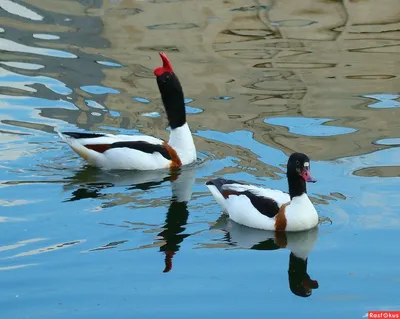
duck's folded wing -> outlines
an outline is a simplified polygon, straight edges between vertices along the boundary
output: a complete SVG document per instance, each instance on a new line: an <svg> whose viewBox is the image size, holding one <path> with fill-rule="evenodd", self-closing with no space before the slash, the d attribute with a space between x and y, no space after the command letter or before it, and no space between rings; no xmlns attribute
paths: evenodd
<svg viewBox="0 0 400 319"><path fill-rule="evenodd" d="M215 190L213 191L210 186L216 188L225 201L224 207L227 208L230 200L235 205L239 205L239 198L243 198L243 209L247 208L244 203L250 200L252 206L262 214L271 218L275 216L279 211L279 207L291 200L289 195L278 190L264 189L251 185L244 184L233 180L227 180L219 178L206 182L215 197ZM217 201L222 203L222 197Z"/></svg>
<svg viewBox="0 0 400 319"><path fill-rule="evenodd" d="M125 149L126 151L130 150L134 150L149 154L159 153L166 159L170 160L172 159L170 151L166 143L162 144L154 144L144 141L119 141L121 142L116 142L109 144L91 144L85 145L87 149L91 149L100 153L110 153L114 150L118 150Z"/></svg>

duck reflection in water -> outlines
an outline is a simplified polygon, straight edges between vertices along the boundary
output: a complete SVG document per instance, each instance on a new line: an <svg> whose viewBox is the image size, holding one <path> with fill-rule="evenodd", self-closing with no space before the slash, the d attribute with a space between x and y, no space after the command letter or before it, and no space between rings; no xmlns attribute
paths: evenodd
<svg viewBox="0 0 400 319"><path fill-rule="evenodd" d="M172 257L180 250L180 245L186 237L190 236L190 234L182 234L186 228L187 221L189 216L189 212L187 208L187 205L191 198L193 185L195 181L195 169L183 169L175 180L171 181L172 196L169 208L166 216L165 225L163 226L164 230L157 235L166 243L160 247L160 252L165 253L165 267L163 271L164 273L169 272L172 268Z"/></svg>
<svg viewBox="0 0 400 319"><path fill-rule="evenodd" d="M308 257L317 242L318 236L318 227L302 232L276 232L253 229L236 223L230 219L224 214L212 228L221 230L225 232L224 240L233 246L240 248L258 250L275 250L287 248L290 252L289 258L288 275L289 287L292 293L301 297L310 297L313 289L319 288L318 282L311 279L307 272L308 261Z"/></svg>
<svg viewBox="0 0 400 319"><path fill-rule="evenodd" d="M161 227L165 229L157 235L157 240L166 242L160 247L160 251L165 255L165 266L163 272L169 272L172 268L172 258L180 250L180 245L186 237L190 236L190 234L183 234L186 226L189 215L187 206L192 196L192 190L195 180L196 166L188 166L177 170L163 172L145 171L141 171L105 172L95 168L88 167L80 171L71 178L68 178L69 182L64 188L72 191L72 196L65 201L74 201L89 198L101 198L105 196L102 192L102 190L113 187L126 187L126 190L133 190L137 189L145 191L158 186L169 181L171 184L171 190L172 194L169 207L166 216L165 224Z"/></svg>
<svg viewBox="0 0 400 319"><path fill-rule="evenodd" d="M66 178L67 182L64 187L65 191L72 190L72 196L64 201L66 202L86 199L91 198L101 198L105 196L101 191L112 187L126 187L126 190L140 190L145 191L158 186L169 181L173 182L178 178L181 173L179 170L151 171L104 171L88 166L83 169L78 171L74 176Z"/></svg>

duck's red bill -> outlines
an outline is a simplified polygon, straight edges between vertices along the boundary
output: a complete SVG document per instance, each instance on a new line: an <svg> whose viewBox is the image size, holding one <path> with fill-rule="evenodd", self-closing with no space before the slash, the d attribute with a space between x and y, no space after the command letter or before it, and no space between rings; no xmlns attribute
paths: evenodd
<svg viewBox="0 0 400 319"><path fill-rule="evenodd" d="M154 71L154 75L159 76L160 76L166 72L172 73L173 71L173 69L171 63L165 54L165 53L160 52L159 54L162 60L164 66L156 68Z"/></svg>
<svg viewBox="0 0 400 319"><path fill-rule="evenodd" d="M308 169L304 169L301 174L302 178L307 182L311 182L314 183L318 181L314 178L312 176L309 170Z"/></svg>
<svg viewBox="0 0 400 319"><path fill-rule="evenodd" d="M310 279L308 279L306 278L303 283L304 286L308 288L314 289L318 289L319 288L319 284L318 281Z"/></svg>

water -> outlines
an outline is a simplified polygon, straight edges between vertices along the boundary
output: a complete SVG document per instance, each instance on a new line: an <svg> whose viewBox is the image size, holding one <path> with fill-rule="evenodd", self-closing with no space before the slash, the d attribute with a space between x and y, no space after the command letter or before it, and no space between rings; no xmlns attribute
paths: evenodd
<svg viewBox="0 0 400 319"><path fill-rule="evenodd" d="M398 265L400 258L398 248L400 222L398 196L400 156L399 105L399 7L396 0L387 0L384 5L371 1L224 1L58 1L1 1L0 41L0 231L0 311L3 318L153 318L256 317L361 318L370 310L400 310ZM152 70L160 63L157 51L166 51L184 87L189 121L198 151L198 162L172 177L168 172L147 173L103 172L86 166L55 134L55 130L98 131L128 134L144 133L167 139L166 121ZM320 216L319 229L272 239L275 235L242 227L221 215L220 209L204 185L209 178L222 176L286 191L285 166L289 154L294 151L306 152L311 159L311 171L318 181L307 188ZM291 249L309 257L307 262L291 255Z"/></svg>

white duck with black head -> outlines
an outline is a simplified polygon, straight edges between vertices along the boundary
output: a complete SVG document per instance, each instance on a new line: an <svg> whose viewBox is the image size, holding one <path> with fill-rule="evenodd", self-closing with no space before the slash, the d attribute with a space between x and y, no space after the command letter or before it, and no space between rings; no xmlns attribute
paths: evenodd
<svg viewBox="0 0 400 319"><path fill-rule="evenodd" d="M288 181L289 193L286 193L279 190L263 188L232 180L228 180L221 178L209 180L206 184L212 194L225 213L235 222L252 228L277 231L302 231L310 229L318 225L319 219L318 214L313 204L307 194L306 182L311 182L315 183L317 181L311 176L310 169L310 161L307 155L300 153L293 153L288 159L286 176Z"/></svg>
<svg viewBox="0 0 400 319"><path fill-rule="evenodd" d="M175 73L169 60L164 53L159 53L164 65L155 69L154 72L167 116L171 130L168 142L152 136L144 135L118 135L98 133L58 132L59 136L65 142L79 155L91 165L107 170L115 169L136 170L148 171L168 168L175 169L191 163L195 161L197 157L196 150L192 135L186 120L186 113L183 90L178 78Z"/></svg>

